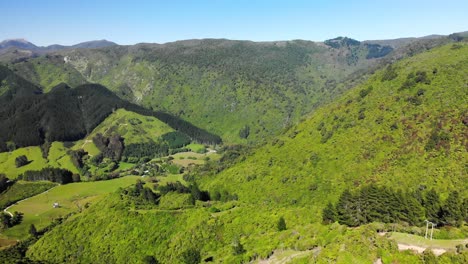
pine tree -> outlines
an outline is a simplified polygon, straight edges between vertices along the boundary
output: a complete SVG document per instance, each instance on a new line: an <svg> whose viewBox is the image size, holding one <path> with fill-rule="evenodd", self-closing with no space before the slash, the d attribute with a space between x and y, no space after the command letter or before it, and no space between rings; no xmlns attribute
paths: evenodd
<svg viewBox="0 0 468 264"><path fill-rule="evenodd" d="M340 224L344 224L350 226L357 226L358 224L356 220L354 215L355 209L354 198L350 192L348 191L350 190L345 190L340 197L336 207L337 214L337 218Z"/></svg>
<svg viewBox="0 0 468 264"><path fill-rule="evenodd" d="M407 208L408 208L407 213L408 214L407 218L410 224L413 225L419 225L424 219L424 209L422 206L414 196L409 194L406 194L405 196Z"/></svg>
<svg viewBox="0 0 468 264"><path fill-rule="evenodd" d="M277 224L278 231L283 231L287 229L286 224L284 217L280 217Z"/></svg>
<svg viewBox="0 0 468 264"><path fill-rule="evenodd" d="M31 224L29 230L29 234L33 236L33 237L37 237L38 233L36 228L34 224Z"/></svg>
<svg viewBox="0 0 468 264"><path fill-rule="evenodd" d="M336 209L330 201L325 208L323 210L322 215L322 219L324 224L329 224L334 222L337 221L337 214Z"/></svg>
<svg viewBox="0 0 468 264"><path fill-rule="evenodd" d="M432 189L426 193L423 205L426 211L426 216L429 221L436 223L440 223L441 221L440 216L439 218L441 211L441 204L439 196L435 190L433 189Z"/></svg>
<svg viewBox="0 0 468 264"><path fill-rule="evenodd" d="M456 191L452 191L449 195L442 210L442 215L443 223L447 225L456 226L460 226L463 219L463 211L461 199L459 197L459 193Z"/></svg>

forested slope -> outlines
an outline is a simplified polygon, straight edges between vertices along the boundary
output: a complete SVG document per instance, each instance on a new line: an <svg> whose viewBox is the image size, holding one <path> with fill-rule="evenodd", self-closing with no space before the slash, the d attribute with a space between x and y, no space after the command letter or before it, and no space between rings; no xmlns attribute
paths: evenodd
<svg viewBox="0 0 468 264"><path fill-rule="evenodd" d="M355 71L366 69L377 63L378 58L387 56L393 48L377 45L364 44L348 38L338 38L324 44L298 40L294 41L263 42L235 41L219 39L190 40L164 44L140 44L132 46L117 46L99 49L80 49L60 52L9 64L9 66L25 78L43 86L47 92L59 82L65 82L73 86L88 82L99 83L106 86L120 96L145 107L163 111L177 115L203 128L218 134L230 142L256 142L265 136L274 135L295 122L304 114L309 112L324 101L339 93L342 88L339 83Z"/></svg>
<svg viewBox="0 0 468 264"><path fill-rule="evenodd" d="M103 86L95 84L85 84L72 89L66 85L59 85L53 88L50 93L43 94L41 89L18 76L2 66L2 93L0 97L0 142L0 151L12 150L18 147L42 145L46 142L61 141L74 141L82 138L89 133L109 115L120 107L145 115L154 116L175 129L190 136L193 140L208 143L220 143L221 139L217 136L196 127L188 122L169 114L162 112L155 112L130 103L121 99Z"/></svg>
<svg viewBox="0 0 468 264"><path fill-rule="evenodd" d="M300 204L319 208L329 201L336 201L342 191L373 183L383 186L413 190L435 188L446 197L451 190L458 190L466 197L468 171L466 167L468 124L467 120L468 48L467 44L451 44L408 58L377 72L367 81L349 92L334 102L318 110L306 120L257 150L250 156L232 168L212 177L202 178L203 185L210 189L215 189L221 186L238 193L241 200L262 204Z"/></svg>
<svg viewBox="0 0 468 264"><path fill-rule="evenodd" d="M408 252L398 252L396 244L375 232L385 227L379 224L349 228L339 224L322 225L322 211L329 202L336 203L345 190L349 190L353 196L364 188L386 188L403 202L396 210L405 215L416 200L418 191L423 195L422 202L427 201L431 189L439 193L443 203L454 199L459 206L467 196L467 94L468 44L449 44L401 61L375 73L368 81L356 87L334 102L321 108L301 123L246 157L239 157L236 165L217 173L215 161L191 176L197 180L201 189L208 191L211 201L179 206L177 210L168 210L156 205L136 204L135 189L115 193L78 216L68 220L41 238L26 254L33 259L56 262L83 263L92 260L98 263L141 263L148 259L156 259L163 263L198 263L203 260L219 263L238 263L268 258L280 249L296 250L305 256L297 263L329 263L371 263L380 257L384 262L421 263L426 259ZM467 252L459 254L451 253L439 258L440 263L463 263ZM396 218L388 220L399 226L414 225L411 229L418 233L425 222L406 222ZM431 213L427 204L420 211L423 217ZM173 193L169 197L179 199L191 194ZM442 231L435 230L435 236L441 236ZM216 171L211 174L210 165ZM363 199L360 204L371 201ZM466 211L460 215L466 217Z"/></svg>

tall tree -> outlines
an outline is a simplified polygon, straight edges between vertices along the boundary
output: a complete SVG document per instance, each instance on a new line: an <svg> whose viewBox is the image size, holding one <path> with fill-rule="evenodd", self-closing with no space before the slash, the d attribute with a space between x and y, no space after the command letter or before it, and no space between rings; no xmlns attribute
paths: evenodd
<svg viewBox="0 0 468 264"><path fill-rule="evenodd" d="M354 215L355 209L354 199L353 195L348 191L350 190L345 190L340 197L336 207L337 215L338 217L338 221L342 224L344 224L350 226L356 226L359 224L356 220Z"/></svg>
<svg viewBox="0 0 468 264"><path fill-rule="evenodd" d="M36 228L34 224L31 224L29 230L29 234L33 236L33 237L37 237L38 233Z"/></svg>
<svg viewBox="0 0 468 264"><path fill-rule="evenodd" d="M440 218L441 208L441 204L439 196L433 187L432 189L427 192L423 201L423 205L426 210L426 216L429 221L436 223L440 223L441 219Z"/></svg>
<svg viewBox="0 0 468 264"><path fill-rule="evenodd" d="M325 208L323 210L322 215L322 219L324 224L329 224L335 222L337 219L337 214L335 206L334 206L330 201Z"/></svg>
<svg viewBox="0 0 468 264"><path fill-rule="evenodd" d="M463 219L463 213L462 202L457 191L452 191L445 202L444 206L442 210L442 219L444 224L454 226L460 226Z"/></svg>
<svg viewBox="0 0 468 264"><path fill-rule="evenodd" d="M278 231L283 231L287 229L286 224L284 217L281 216L278 221L277 225Z"/></svg>

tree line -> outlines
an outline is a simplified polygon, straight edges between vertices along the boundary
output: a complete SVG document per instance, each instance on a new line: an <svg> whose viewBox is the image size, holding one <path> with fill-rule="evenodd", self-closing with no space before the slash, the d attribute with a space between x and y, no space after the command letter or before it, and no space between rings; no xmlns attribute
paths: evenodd
<svg viewBox="0 0 468 264"><path fill-rule="evenodd" d="M457 191L450 192L448 198L444 201L441 200L438 193L433 189L426 191L418 190L414 192L404 192L400 190L397 191L384 186L369 185L361 188L354 193L346 190L341 194L336 204L329 203L323 210L322 215L324 223L331 223L336 221L342 224L354 227L372 222L397 223L405 222L411 225L420 225L426 219L439 225L460 226L463 222L468 220L468 198L462 199Z"/></svg>
<svg viewBox="0 0 468 264"><path fill-rule="evenodd" d="M65 184L75 182L79 182L81 177L77 174L74 174L70 171L65 169L57 168L52 168L48 167L38 171L27 171L17 177L19 180L32 181L43 181L43 180L60 183L61 184Z"/></svg>

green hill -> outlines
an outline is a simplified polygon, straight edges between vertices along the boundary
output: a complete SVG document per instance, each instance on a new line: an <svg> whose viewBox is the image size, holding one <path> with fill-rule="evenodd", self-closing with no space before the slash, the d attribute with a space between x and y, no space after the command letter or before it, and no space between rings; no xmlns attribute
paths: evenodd
<svg viewBox="0 0 468 264"><path fill-rule="evenodd" d="M238 193L241 199L256 203L278 203L287 204L295 199L300 205L311 204L319 206L330 200L335 200L342 189L373 183L388 186L416 189L423 185L427 188L436 187L443 193L456 188L465 194L468 186L466 180L467 172L464 160L468 158L466 141L467 123L467 95L468 45L454 44L435 49L407 59L379 71L363 84L353 89L335 102L317 110L311 117L256 151L244 161L218 175L202 180L207 187L214 188L220 185Z"/></svg>
<svg viewBox="0 0 468 264"><path fill-rule="evenodd" d="M220 143L221 139L217 136L197 127L175 116L162 112L148 110L121 99L101 85L91 84L82 85L72 89L66 85L59 85L53 88L50 93L43 94L40 88L33 85L4 67L0 66L0 79L2 83L0 99L0 147L0 151L13 150L18 147L43 145L47 142L60 141L73 141L81 139L87 135L109 115L118 108L122 108L148 116L153 116L196 141L210 143Z"/></svg>
<svg viewBox="0 0 468 264"><path fill-rule="evenodd" d="M219 263L237 263L262 260L279 255L282 249L293 249L298 252L296 263L371 263L380 258L387 262L410 263L423 263L421 257L408 252L398 252L396 244L375 232L386 228L375 224L351 228L336 224L322 225L322 209L330 202L335 203L346 188L354 192L371 184L400 191L403 204L406 193L435 188L445 202L456 190L466 202L468 188L466 162L468 158L466 141L467 123L468 44L451 44L405 59L375 73L363 84L352 89L334 102L319 109L312 115L280 136L245 157L240 157L235 165L218 173L205 172L193 175L203 190L208 190L211 197L210 202L182 203L177 210L168 210L142 202L133 196L136 188L115 193L76 217L71 218L44 235L27 253L31 259L57 262L78 263L92 260L99 263L143 263L144 257L155 258L164 263L180 263L204 260ZM467 256L466 250L463 254L448 253L439 258L440 263L462 263ZM174 200L185 200L186 193L170 193ZM278 225L280 218L284 218L286 227ZM419 227L408 227L414 232L421 233Z"/></svg>
<svg viewBox="0 0 468 264"><path fill-rule="evenodd" d="M118 134L123 138L124 144L147 143L153 141L158 141L162 135L174 131L174 129L153 116L145 116L122 109L118 109L112 113L82 140L74 142L73 146L64 147L63 142L53 142L50 146L46 157L39 146L35 146L19 148L13 151L0 153L0 172L5 174L10 179L15 179L19 175L27 171L37 171L47 167L62 168L72 171L74 173L81 173L72 162L70 154L70 150L76 150L83 149L92 156L97 155L100 151L93 142L93 138L99 133L108 137L114 134ZM21 167L17 168L15 163L15 159L24 154L31 162Z"/></svg>
<svg viewBox="0 0 468 264"><path fill-rule="evenodd" d="M132 46L117 46L98 49L79 49L59 52L10 64L9 66L22 76L44 87L47 92L59 82L65 82L73 86L87 82L99 83L108 87L118 95L142 106L175 114L203 128L220 135L229 142L256 142L265 136L274 135L286 127L298 121L301 116L341 91L339 83L356 71L365 69L377 63L377 58L386 56L393 48L377 45L371 46L345 37L344 41L339 40L323 43L296 40L292 41L266 42L235 41L219 39L189 40L163 44L140 44ZM249 133L240 133L247 129Z"/></svg>
<svg viewBox="0 0 468 264"><path fill-rule="evenodd" d="M142 115L122 109L119 109L110 115L89 134L84 140L91 140L98 132L105 136L109 136L116 133L123 137L125 144L140 143L154 141L164 134L175 131L169 126L155 117Z"/></svg>

